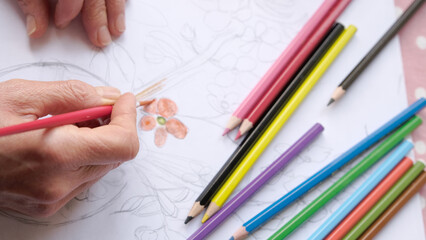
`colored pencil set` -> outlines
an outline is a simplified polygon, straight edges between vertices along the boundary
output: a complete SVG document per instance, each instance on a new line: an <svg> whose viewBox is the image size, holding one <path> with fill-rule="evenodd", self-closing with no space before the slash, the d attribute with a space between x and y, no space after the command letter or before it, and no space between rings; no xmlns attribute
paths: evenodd
<svg viewBox="0 0 426 240"><path fill-rule="evenodd" d="M325 0L234 113L228 123L224 135L241 124L237 137L247 134L240 144L196 200L185 221L185 225L206 210L202 220L203 225L187 239L203 239L229 217L316 138L325 129L317 122L278 158L230 200L228 199L243 178L296 109L350 40L357 30L353 25L346 28L336 21L351 1L347 0ZM283 239L289 235L326 204L387 154L393 151L380 166L349 199L312 235L309 239L342 239L357 239L365 230L366 239L376 233L415 192L423 185L426 180L421 173L424 167L423 162L413 162L405 157L413 145L403 139L423 122L415 114L426 106L426 99L420 99L348 150L340 156L245 223L232 235L230 239L243 239L258 229L272 218L345 165L382 140L375 149L275 233L268 239ZM358 76L365 67L418 8L420 4L416 1L393 26L393 30L385 35L376 49L357 72ZM369 226L405 188L407 193L401 195L400 204L391 208L378 226ZM374 214L367 211L376 209Z"/></svg>

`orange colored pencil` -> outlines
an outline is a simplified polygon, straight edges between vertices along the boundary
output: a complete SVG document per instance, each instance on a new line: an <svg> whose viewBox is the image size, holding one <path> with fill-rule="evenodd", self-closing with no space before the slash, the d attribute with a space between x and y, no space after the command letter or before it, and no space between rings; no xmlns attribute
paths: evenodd
<svg viewBox="0 0 426 240"><path fill-rule="evenodd" d="M412 160L406 157L375 187L363 201L359 203L355 209L347 216L344 219L325 239L328 240L333 240L342 239L357 223L374 205L404 174L413 164Z"/></svg>

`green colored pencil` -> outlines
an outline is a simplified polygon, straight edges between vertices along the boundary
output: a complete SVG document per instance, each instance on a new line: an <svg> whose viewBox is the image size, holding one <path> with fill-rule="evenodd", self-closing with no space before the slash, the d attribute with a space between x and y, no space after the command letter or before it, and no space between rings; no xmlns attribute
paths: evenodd
<svg viewBox="0 0 426 240"><path fill-rule="evenodd" d="M398 144L417 127L423 122L418 116L414 116L387 138L382 143L360 162L343 176L324 192L276 232L271 237L270 235L269 240L283 239L289 235L305 221L308 219L330 200L368 169L391 150Z"/></svg>
<svg viewBox="0 0 426 240"><path fill-rule="evenodd" d="M414 164L404 175L373 207L351 230L342 240L354 240L358 238L389 206L416 178L425 168L425 164L419 161Z"/></svg>

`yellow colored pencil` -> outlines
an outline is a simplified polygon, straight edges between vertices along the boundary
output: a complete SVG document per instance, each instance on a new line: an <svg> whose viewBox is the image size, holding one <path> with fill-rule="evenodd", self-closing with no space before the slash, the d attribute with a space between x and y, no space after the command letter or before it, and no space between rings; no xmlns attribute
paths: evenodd
<svg viewBox="0 0 426 240"><path fill-rule="evenodd" d="M202 220L203 223L216 213L223 205L236 187L267 146L279 131L284 124L297 108L313 87L353 36L357 30L355 26L349 25L339 37L315 67L304 82L277 116L267 129L262 135L232 174L216 194L209 205Z"/></svg>

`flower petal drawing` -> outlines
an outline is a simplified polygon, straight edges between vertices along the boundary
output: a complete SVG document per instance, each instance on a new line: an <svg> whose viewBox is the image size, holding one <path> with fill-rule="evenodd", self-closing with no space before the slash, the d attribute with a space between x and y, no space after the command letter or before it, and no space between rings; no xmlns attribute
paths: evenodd
<svg viewBox="0 0 426 240"><path fill-rule="evenodd" d="M154 143L158 147L162 147L165 143L167 139L167 134L169 133L178 139L184 139L188 133L188 129L179 119L171 118L177 114L178 108L175 102L167 98L162 98L153 102L143 107L144 115L139 123L141 130L146 131L150 131L155 129Z"/></svg>
<svg viewBox="0 0 426 240"><path fill-rule="evenodd" d="M158 107L158 114L166 118L168 118L172 117L176 114L178 110L177 106L175 102L169 99L165 98L161 98L158 102L157 109Z"/></svg>
<svg viewBox="0 0 426 240"><path fill-rule="evenodd" d="M156 114L157 112L157 102L159 101L155 100L150 104L146 105L143 108L145 112L152 114Z"/></svg>
<svg viewBox="0 0 426 240"><path fill-rule="evenodd" d="M145 116L143 116L140 122L141 129L144 131L150 131L156 127L156 119L154 117L147 115Z"/></svg>
<svg viewBox="0 0 426 240"><path fill-rule="evenodd" d="M156 129L155 133L155 137L154 142L157 147L161 147L165 144L167 137L167 132L165 128L164 127L160 127Z"/></svg>
<svg viewBox="0 0 426 240"><path fill-rule="evenodd" d="M169 119L166 123L166 128L167 132L179 139L182 139L186 137L188 129L187 128L182 122L177 119L171 118L173 119Z"/></svg>

